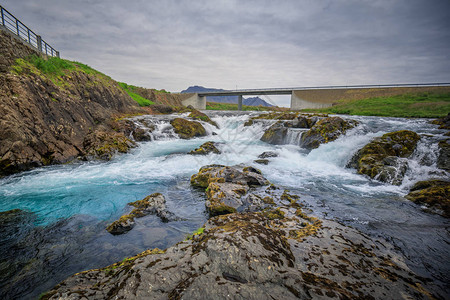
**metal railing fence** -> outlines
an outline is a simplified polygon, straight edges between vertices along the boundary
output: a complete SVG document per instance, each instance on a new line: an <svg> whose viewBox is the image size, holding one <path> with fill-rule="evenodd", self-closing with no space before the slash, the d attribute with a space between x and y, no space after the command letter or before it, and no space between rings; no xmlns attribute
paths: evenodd
<svg viewBox="0 0 450 300"><path fill-rule="evenodd" d="M59 52L57 51L47 43L38 35L35 33L13 15L0 5L1 21L2 26L10 31L29 44L37 49L41 52L49 56L55 57L59 57Z"/></svg>

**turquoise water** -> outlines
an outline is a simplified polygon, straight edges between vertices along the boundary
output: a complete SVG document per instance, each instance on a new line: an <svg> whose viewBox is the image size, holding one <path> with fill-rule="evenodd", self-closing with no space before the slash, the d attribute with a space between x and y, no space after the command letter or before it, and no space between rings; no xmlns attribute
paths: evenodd
<svg viewBox="0 0 450 300"><path fill-rule="evenodd" d="M245 164L259 168L271 182L297 192L305 203L316 215L340 221L375 237L380 237L391 241L408 260L408 264L418 273L442 283L449 281L449 221L439 216L425 212L422 208L402 198L413 183L431 176L448 178L448 174L436 169L437 141L443 138L443 132L423 119L355 117L362 124L337 140L309 152L299 148L297 143L301 130L290 131L287 145L269 145L258 140L271 122L261 122L248 127L242 126L249 116L245 113L219 113L209 112L220 128L205 123L208 137L189 140L179 140L173 132L166 116L160 117L151 116L134 118L137 123L143 117L158 127L151 133L154 141L141 143L128 154L118 156L109 162L85 162L43 168L0 179L0 212L18 208L32 212L36 218L32 220L33 224L24 223L21 237L0 246L0 255L4 257L0 264L0 270L14 270L5 282L0 282L0 288L10 284L19 298L32 298L72 274L86 269L102 267L152 247L165 248L179 241L206 222L203 192L190 188L189 179L202 166L215 163L228 165ZM399 129L409 129L428 136L422 139L415 154L408 162L410 168L401 186L393 186L368 179L344 167L355 152L374 137ZM168 209L183 220L163 224L155 215L139 219L135 228L123 236L111 236L105 229L106 225L128 211L127 203L141 199L154 192L160 192L166 197ZM185 154L209 140L218 142L222 155L193 156ZM264 151L275 151L279 156L271 159L269 165L259 165L252 162ZM33 263L27 267L35 271L26 273L24 266L33 260L47 262L43 266ZM35 252L22 249L36 249Z"/></svg>

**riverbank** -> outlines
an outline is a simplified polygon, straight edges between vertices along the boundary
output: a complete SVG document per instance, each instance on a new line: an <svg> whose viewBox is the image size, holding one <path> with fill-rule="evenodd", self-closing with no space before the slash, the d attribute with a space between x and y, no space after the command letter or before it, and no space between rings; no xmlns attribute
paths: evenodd
<svg viewBox="0 0 450 300"><path fill-rule="evenodd" d="M319 109L304 109L303 112L327 113L334 114L359 115L364 116L372 116L416 118L437 118L446 116L450 111L450 93L446 92L427 92L418 94L407 94L395 96L370 98L354 100L340 100L331 107Z"/></svg>

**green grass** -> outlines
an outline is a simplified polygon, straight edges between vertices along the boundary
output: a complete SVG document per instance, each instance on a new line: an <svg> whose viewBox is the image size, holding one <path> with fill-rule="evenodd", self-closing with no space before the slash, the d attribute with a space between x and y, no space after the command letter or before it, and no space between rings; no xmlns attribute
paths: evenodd
<svg viewBox="0 0 450 300"><path fill-rule="evenodd" d="M371 98L360 100L342 100L332 107L320 109L304 109L303 112L316 112L334 114L344 114L370 116L401 117L409 117L436 118L446 116L450 111L450 93L439 93L427 92L424 93Z"/></svg>
<svg viewBox="0 0 450 300"><path fill-rule="evenodd" d="M141 106L149 106L154 104L154 102L141 96L135 92L138 88L138 87L121 82L118 82L118 85L134 100Z"/></svg>
<svg viewBox="0 0 450 300"><path fill-rule="evenodd" d="M238 110L238 104L228 103L207 102L206 107L207 110ZM274 110L270 107L258 106L251 106L243 105L242 110L245 111L267 111Z"/></svg>
<svg viewBox="0 0 450 300"><path fill-rule="evenodd" d="M25 59L33 65L43 73L49 75L61 76L64 75L64 71L67 70L74 69L75 67L73 63L67 60L62 59L55 57L51 57L47 59L41 57L36 55L32 55Z"/></svg>
<svg viewBox="0 0 450 300"><path fill-rule="evenodd" d="M146 106L153 105L154 103L154 102L139 95L135 93L128 91L126 91L130 97L134 100L141 106Z"/></svg>

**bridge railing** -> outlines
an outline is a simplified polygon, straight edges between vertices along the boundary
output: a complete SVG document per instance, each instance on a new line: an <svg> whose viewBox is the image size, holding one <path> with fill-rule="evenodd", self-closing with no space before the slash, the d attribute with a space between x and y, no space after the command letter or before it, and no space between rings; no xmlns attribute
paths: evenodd
<svg viewBox="0 0 450 300"><path fill-rule="evenodd" d="M59 52L57 51L47 43L38 35L35 33L13 15L0 5L1 21L1 25L16 35L20 38L46 55L54 57L54 56L59 57Z"/></svg>

